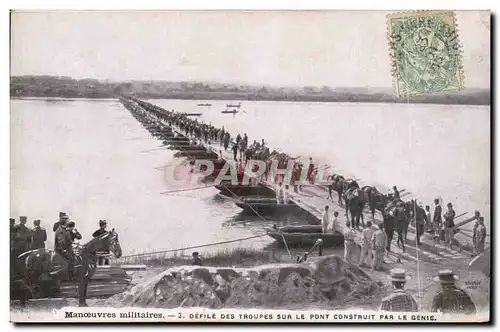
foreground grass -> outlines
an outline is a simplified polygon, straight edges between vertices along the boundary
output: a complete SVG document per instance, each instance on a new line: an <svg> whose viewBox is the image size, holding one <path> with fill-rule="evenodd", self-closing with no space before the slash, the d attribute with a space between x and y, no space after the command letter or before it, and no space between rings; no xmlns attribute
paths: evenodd
<svg viewBox="0 0 500 332"><path fill-rule="evenodd" d="M247 267L266 264L284 262L280 255L274 252L253 249L239 248L235 249L223 249L213 253L201 253L200 257L203 266L232 267ZM142 264L155 267L170 267L186 265L191 265L193 261L191 255L185 254L182 252L172 254L174 255L161 257L155 256L145 256L128 258L124 263L127 264Z"/></svg>

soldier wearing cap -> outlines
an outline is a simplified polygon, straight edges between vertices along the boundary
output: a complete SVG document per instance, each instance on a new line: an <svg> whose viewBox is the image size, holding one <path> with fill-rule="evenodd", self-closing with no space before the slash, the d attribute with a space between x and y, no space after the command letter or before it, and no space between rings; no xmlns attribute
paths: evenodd
<svg viewBox="0 0 500 332"><path fill-rule="evenodd" d="M57 230L55 236L55 251L67 260L68 266L68 270L69 278L73 280L74 259L75 259L72 245L74 240L82 238L81 234L75 229L75 222L68 222L68 223L60 225Z"/></svg>
<svg viewBox="0 0 500 332"><path fill-rule="evenodd" d="M101 227L92 234L93 238L96 238L106 233L107 221L105 220L99 220L99 227ZM98 265L109 265L109 259L105 257L99 255L98 260ZM109 248L105 249L101 252L101 253L105 255L109 254Z"/></svg>
<svg viewBox="0 0 500 332"><path fill-rule="evenodd" d="M193 259L192 265L196 265L201 266L202 264L201 260L199 256L199 252L194 252L192 253Z"/></svg>
<svg viewBox="0 0 500 332"><path fill-rule="evenodd" d="M58 221L54 223L53 228L53 232L56 232L59 227L60 226L68 221L68 217L65 212L59 212L59 219Z"/></svg>
<svg viewBox="0 0 500 332"><path fill-rule="evenodd" d="M410 279L405 273L404 269L391 269L391 275L392 283L394 288L394 292L390 295L384 298L382 301L380 308L381 311L402 312L418 312L418 306L416 302L412 296L404 291L404 286L406 281Z"/></svg>
<svg viewBox="0 0 500 332"><path fill-rule="evenodd" d="M45 229L39 226L41 221L38 219L33 221L34 227L31 232L32 232L32 244L31 249L36 249L45 248L45 242L47 239L47 234Z"/></svg>
<svg viewBox="0 0 500 332"><path fill-rule="evenodd" d="M438 276L433 279L440 282L442 288L434 297L431 308L431 312L455 313L471 315L476 313L476 307L469 295L463 290L459 288L455 285L455 281L459 278L450 270L440 270Z"/></svg>
<svg viewBox="0 0 500 332"><path fill-rule="evenodd" d="M20 216L20 224L14 226L14 237L13 250L16 255L20 255L30 249L31 243L31 233L30 229L26 226L27 220L27 216Z"/></svg>

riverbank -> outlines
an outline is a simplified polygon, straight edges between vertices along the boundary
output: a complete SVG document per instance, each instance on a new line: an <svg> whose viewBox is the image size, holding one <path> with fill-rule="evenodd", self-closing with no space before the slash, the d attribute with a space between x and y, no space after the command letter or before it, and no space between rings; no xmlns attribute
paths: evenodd
<svg viewBox="0 0 500 332"><path fill-rule="evenodd" d="M467 89L457 92L445 92L398 98L390 88L341 87L331 88L326 86L320 87L283 87L196 82L144 81L111 82L92 79L74 79L70 77L44 76L11 76L10 93L12 97L73 98L96 98L100 99L115 98L120 95L131 95L140 99L215 100L268 101L313 102L333 103L338 102L371 103L436 104L457 105L490 105L490 93L488 89Z"/></svg>
<svg viewBox="0 0 500 332"><path fill-rule="evenodd" d="M370 268L361 268L354 264L347 264L351 269L360 270L360 274L365 274L378 289L355 296L349 296L340 301L326 303L322 301L307 301L303 303L290 303L285 306L289 309L323 309L327 307L333 310L341 310L349 307L366 310L377 310L383 298L392 293L392 284L390 278L390 270L394 268L403 268L411 279L406 282L405 290L414 297L418 304L420 311L430 311L432 304L433 297L440 288L439 283L433 279L438 275L438 271L444 269L450 269L458 275L457 285L468 293L474 301L478 312L488 310L490 299L490 279L478 271L469 271L462 260L449 260L440 264L433 264L424 260L416 262L412 261L398 261L386 255L383 270L374 270ZM228 252L202 258L204 267L225 268L247 268L258 269L262 266L274 265L279 266L290 266L290 260L285 254L277 252L273 255L268 252L250 251L243 249L237 249L232 254ZM137 271L132 274L132 284L137 285L149 282L168 269L179 268L191 264L189 258L173 257L162 261L145 259L136 262L148 265L148 269L144 271ZM312 253L305 265L313 264L329 257L335 257L341 248L331 249L324 250L324 257L319 257L316 252ZM360 258L360 251L357 247L353 254L353 263L358 262ZM252 264L242 258L246 255L256 258ZM291 264L298 268L304 264ZM106 300L100 304L110 304ZM218 261L222 265L215 265ZM232 260L228 260L231 256Z"/></svg>

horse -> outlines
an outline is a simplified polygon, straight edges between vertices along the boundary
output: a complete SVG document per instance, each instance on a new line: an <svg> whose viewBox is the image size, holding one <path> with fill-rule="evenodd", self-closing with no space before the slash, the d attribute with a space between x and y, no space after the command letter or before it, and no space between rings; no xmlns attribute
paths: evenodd
<svg viewBox="0 0 500 332"><path fill-rule="evenodd" d="M333 175L328 178L332 180L328 187L329 191L329 197L332 201L333 203L332 191L336 192L338 196L338 203L341 207L342 203L342 200L344 191L347 189L347 183L344 177L340 175Z"/></svg>
<svg viewBox="0 0 500 332"><path fill-rule="evenodd" d="M397 243L398 247L402 246L403 252L405 252L405 245L406 237L410 219L411 218L409 206L410 206L409 202L404 202L400 200L395 200L390 203L387 206L384 210L383 215L384 227L388 237L387 250L390 251L390 247L395 230L397 231L398 235Z"/></svg>
<svg viewBox="0 0 500 332"><path fill-rule="evenodd" d="M383 215L386 204L388 200L387 196L379 192L376 187L369 186L365 186L360 189L365 193L367 199L368 205L370 209L372 216L372 218L374 218L376 210L380 211Z"/></svg>
<svg viewBox="0 0 500 332"><path fill-rule="evenodd" d="M24 306L27 300L37 291L41 291L39 284L40 277L46 278L48 274L50 279L58 282L63 281L69 281L67 260L57 252L46 249L35 249L23 253L18 256L21 269L23 270L21 283L23 286L21 299L21 305ZM91 240L82 246L78 247L75 252L74 267L74 275L72 280L78 281L78 298L80 307L87 307L86 301L88 284L96 270L98 257L97 253L109 250L116 258L120 258L122 254L117 232L113 229Z"/></svg>
<svg viewBox="0 0 500 332"><path fill-rule="evenodd" d="M360 219L364 228L365 224L364 223L363 212L366 201L364 194L364 192L360 189L358 184L354 181L349 184L350 187L345 191L344 195L346 211L346 216L349 217L349 211L351 215L351 226L359 228L359 223Z"/></svg>

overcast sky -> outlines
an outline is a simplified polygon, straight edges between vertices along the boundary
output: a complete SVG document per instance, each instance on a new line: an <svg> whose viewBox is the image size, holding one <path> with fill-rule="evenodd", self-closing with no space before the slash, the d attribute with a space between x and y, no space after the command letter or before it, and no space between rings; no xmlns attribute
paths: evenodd
<svg viewBox="0 0 500 332"><path fill-rule="evenodd" d="M12 54L11 75L40 74L120 80L141 79L168 80L202 80L279 85L307 85L392 87L388 54L385 12L373 11L292 12L288 11L260 12L222 12L210 11L188 12L171 11L115 12L17 12L12 14ZM457 12L460 42L464 45L464 63L467 87L490 88L490 55L489 12Z"/></svg>

